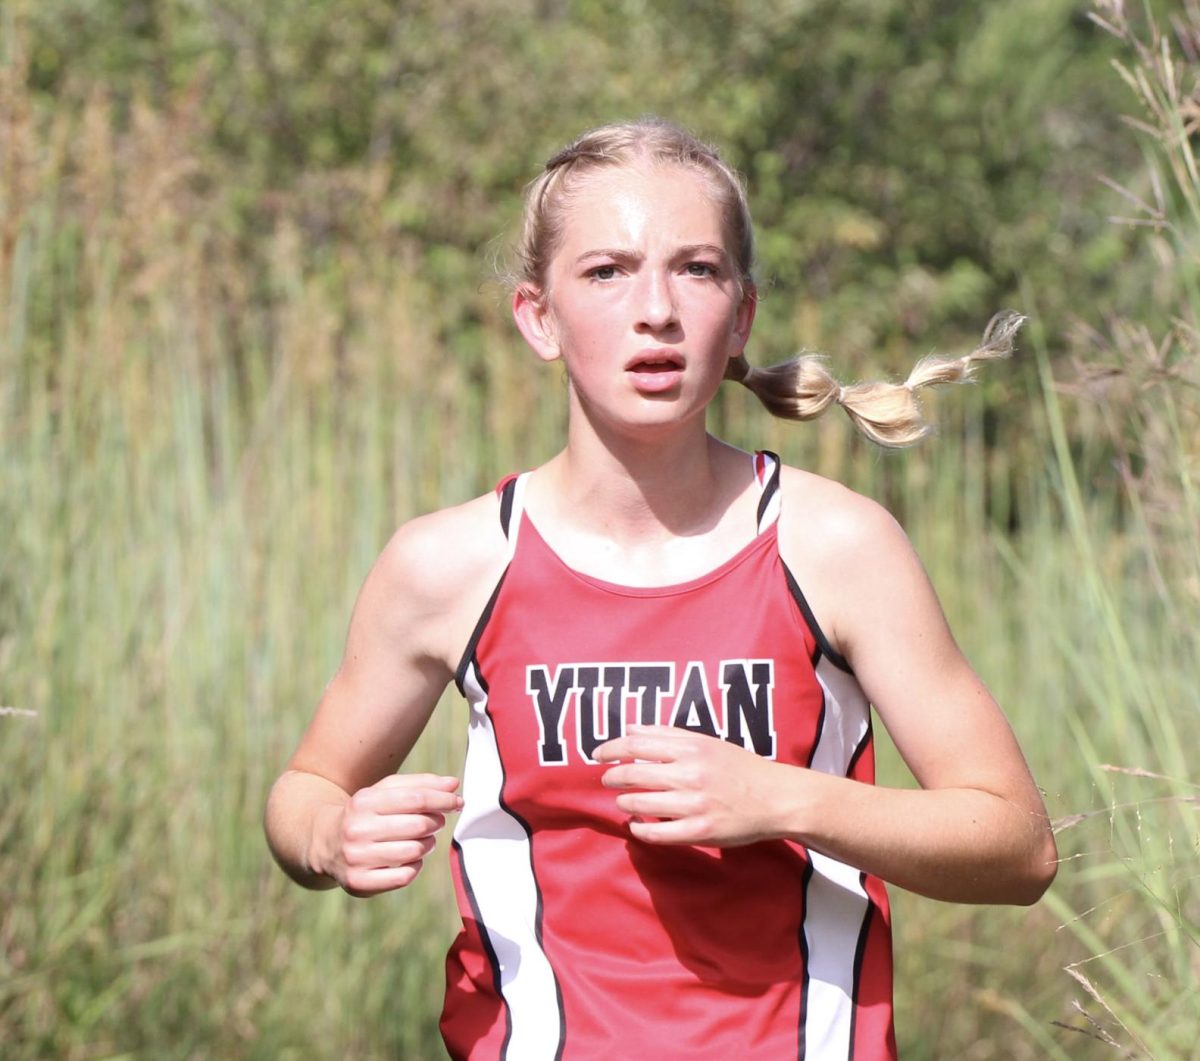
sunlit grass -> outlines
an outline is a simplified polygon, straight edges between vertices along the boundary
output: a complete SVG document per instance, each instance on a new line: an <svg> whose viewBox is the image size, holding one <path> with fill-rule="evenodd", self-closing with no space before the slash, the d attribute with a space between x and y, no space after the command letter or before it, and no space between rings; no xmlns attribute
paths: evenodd
<svg viewBox="0 0 1200 1061"><path fill-rule="evenodd" d="M294 888L271 863L258 825L265 795L337 663L356 588L395 525L412 515L487 490L501 473L540 463L562 440L562 380L524 354L498 303L467 350L446 345L419 264L367 240L321 245L284 209L253 262L240 259L211 179L191 186L186 175L204 165L175 127L146 110L118 145L102 99L74 127L35 124L9 79L4 147L22 163L3 172L5 239L0 246L0 713L0 1015L5 1057L432 1057L453 913L444 855L411 890L367 902ZM1195 1048L1194 986L1200 979L1196 747L1200 747L1200 545L1196 529L1195 405L1166 402L1152 497L1097 469L1120 448L1078 399L1058 396L1036 327L1025 345L1044 367L1029 392L995 368L981 386L940 398L941 437L912 453L887 456L852 441L838 420L802 427L771 422L740 393L722 397L713 422L734 443L768 447L880 498L902 513L966 652L1007 710L1058 823L1063 866L1048 899L1031 910L954 907L896 895L897 1022L905 1057L1018 1058L1113 1056L1109 1040L1134 1056L1183 1057ZM460 767L464 708L452 694L440 707L411 764L452 773ZM885 752L885 779L904 776Z"/></svg>

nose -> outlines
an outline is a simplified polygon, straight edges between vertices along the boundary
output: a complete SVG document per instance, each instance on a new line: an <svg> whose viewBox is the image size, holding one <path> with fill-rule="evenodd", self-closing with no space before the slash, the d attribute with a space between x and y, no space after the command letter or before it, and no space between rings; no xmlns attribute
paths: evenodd
<svg viewBox="0 0 1200 1061"><path fill-rule="evenodd" d="M677 310L674 291L668 276L659 270L648 269L642 274L639 295L637 331L646 332L658 332L668 329L677 323Z"/></svg>

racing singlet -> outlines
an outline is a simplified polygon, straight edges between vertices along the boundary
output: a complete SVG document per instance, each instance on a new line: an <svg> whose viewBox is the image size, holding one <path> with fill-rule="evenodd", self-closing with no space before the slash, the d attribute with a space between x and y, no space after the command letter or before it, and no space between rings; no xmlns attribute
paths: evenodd
<svg viewBox="0 0 1200 1061"><path fill-rule="evenodd" d="M742 550L706 575L678 585L637 589L605 582L571 569L552 551L522 509L523 477L508 478L498 487L510 559L464 653L456 678L471 711L460 815L450 855L463 926L447 957L447 993L440 1028L454 1059L803 1059L894 1058L891 940L887 897L881 881L791 841L775 840L728 848L647 845L632 837L591 753L634 721L678 726L734 743L770 759L874 783L870 706L843 658L827 642L778 550L779 461L772 453L753 457L760 491L757 534Z"/></svg>

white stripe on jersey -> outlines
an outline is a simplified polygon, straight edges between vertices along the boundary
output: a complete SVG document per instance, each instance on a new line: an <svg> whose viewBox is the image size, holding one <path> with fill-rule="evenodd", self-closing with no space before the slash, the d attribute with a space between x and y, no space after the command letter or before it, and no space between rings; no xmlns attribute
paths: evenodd
<svg viewBox="0 0 1200 1061"><path fill-rule="evenodd" d="M504 1055L520 1061L556 1058L562 1033L558 987L537 935L539 898L532 867L530 838L525 826L500 804L504 777L493 726L487 711L487 698L472 660L466 669L464 685L471 711L463 784L464 807L453 835L460 848L463 877L479 911L480 931L485 934L499 965L499 987L508 1011L511 1029Z"/></svg>
<svg viewBox="0 0 1200 1061"><path fill-rule="evenodd" d="M804 933L807 951L806 974L808 978L804 1024L805 1057L816 1059L851 1057L857 944L869 906L860 871L817 852L809 851L813 869L806 890ZM845 776L868 728L869 706L856 680L822 656L815 670L826 700L822 723L812 761L812 768L836 776Z"/></svg>

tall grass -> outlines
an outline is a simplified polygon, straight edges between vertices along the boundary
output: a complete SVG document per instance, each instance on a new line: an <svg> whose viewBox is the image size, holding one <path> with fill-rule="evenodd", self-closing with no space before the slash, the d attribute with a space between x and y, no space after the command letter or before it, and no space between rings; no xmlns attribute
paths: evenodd
<svg viewBox="0 0 1200 1061"><path fill-rule="evenodd" d="M444 862L435 859L412 890L366 902L293 888L270 863L258 825L264 796L336 664L354 592L392 527L412 514L486 490L500 473L545 459L561 439L561 382L523 354L500 309L479 324L479 350L447 349L419 262L372 235L370 175L348 174L339 192L361 204L361 229L339 238L315 230L303 203L282 202L251 253L234 227L226 175L203 153L206 133L185 97L164 111L141 105L119 122L101 93L81 115L34 113L17 52L5 60L0 104L0 706L0 1025L7 1057L436 1057L442 955L454 929ZM1064 865L1047 901L1029 911L945 906L896 895L898 1025L905 1056L971 1058L1190 1057L1195 1049L1199 911L1195 749L1200 746L1200 557L1198 553L1194 306L1184 289L1166 375L1149 381L1126 359L1127 392L1063 396L1035 331L1043 373L1031 391L1001 378L941 401L942 439L912 455L885 457L852 443L836 421L815 429L770 424L740 393L722 398L715 425L736 443L769 446L901 507L966 651L1007 708L1057 821ZM460 765L463 706L448 696L414 756L415 764L452 772ZM1196 248L1185 192L1200 187L1184 157L1182 191L1161 197L1178 256ZM1161 40L1129 60L1151 87L1161 84ZM1011 412L1012 445L994 446L988 410ZM1175 159L1187 137L1148 141L1148 159ZM1167 98L1166 115L1183 113L1184 93Z"/></svg>
<svg viewBox="0 0 1200 1061"><path fill-rule="evenodd" d="M6 1052L28 1057L429 1055L440 988L436 970L450 930L443 868L413 892L374 905L306 894L286 884L265 855L258 823L265 792L335 664L353 594L391 525L407 514L473 490L485 432L466 425L454 360L438 364L398 268L347 256L313 267L289 217L270 236L265 279L237 262L225 243L218 208L179 177L193 167L178 122L141 110L124 138L112 139L113 118L99 97L68 137L9 125L6 145L30 175L3 188L10 233L4 265L0 525L4 526L0 605L0 703L20 711L0 719L0 850L6 879L0 921L0 1017ZM449 728L432 733L419 754L440 769L454 769ZM21 115L20 85L9 72L5 115ZM444 450L430 444L442 428L460 443ZM338 289L353 289L357 305L338 305Z"/></svg>

